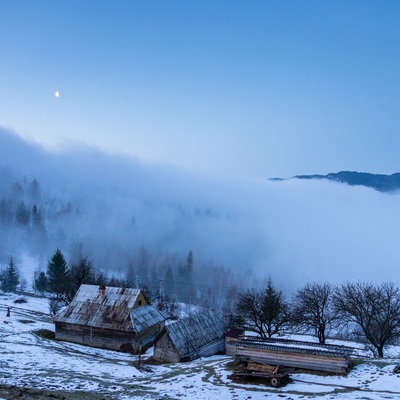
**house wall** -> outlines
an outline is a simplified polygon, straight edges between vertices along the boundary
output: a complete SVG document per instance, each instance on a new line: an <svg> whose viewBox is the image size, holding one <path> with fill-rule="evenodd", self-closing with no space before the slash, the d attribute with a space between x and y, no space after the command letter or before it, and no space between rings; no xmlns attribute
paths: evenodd
<svg viewBox="0 0 400 400"><path fill-rule="evenodd" d="M236 354L236 344L238 341L238 339L229 337L226 337L225 345L226 347L226 355L233 356L237 355Z"/></svg>
<svg viewBox="0 0 400 400"><path fill-rule="evenodd" d="M135 348L135 332L125 332L94 328L87 326L78 325L56 322L55 325L55 338L58 340L62 340L75 343L101 348L113 350L122 350L121 347L123 345L124 351Z"/></svg>
<svg viewBox="0 0 400 400"><path fill-rule="evenodd" d="M144 305L148 305L149 303L147 299L141 290L140 293L138 295L133 308L137 308Z"/></svg>
<svg viewBox="0 0 400 400"><path fill-rule="evenodd" d="M175 362L180 362L181 360L180 356L169 337L168 333L165 331L157 340L154 344L154 352L153 357L157 360L161 361L174 363Z"/></svg>

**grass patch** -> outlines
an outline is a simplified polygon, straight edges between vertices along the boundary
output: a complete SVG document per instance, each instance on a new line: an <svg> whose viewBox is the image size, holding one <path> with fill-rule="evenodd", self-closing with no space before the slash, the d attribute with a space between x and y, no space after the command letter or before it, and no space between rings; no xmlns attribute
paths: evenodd
<svg viewBox="0 0 400 400"><path fill-rule="evenodd" d="M40 337L47 339L55 339L55 332L52 331L47 329L38 329L39 330L35 330L33 333Z"/></svg>

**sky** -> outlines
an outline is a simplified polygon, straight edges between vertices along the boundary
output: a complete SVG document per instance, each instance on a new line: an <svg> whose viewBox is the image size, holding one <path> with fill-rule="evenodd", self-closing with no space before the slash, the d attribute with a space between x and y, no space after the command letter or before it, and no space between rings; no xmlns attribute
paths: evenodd
<svg viewBox="0 0 400 400"><path fill-rule="evenodd" d="M55 151L79 144L93 146L112 154L126 154L148 163L166 163L188 171L227 176L248 176L257 178L288 177L300 174L325 173L350 170L389 174L399 171L400 125L400 1L342 0L184 1L114 1L94 0L83 1L2 0L0 6L0 127L14 131L23 138L37 142Z"/></svg>

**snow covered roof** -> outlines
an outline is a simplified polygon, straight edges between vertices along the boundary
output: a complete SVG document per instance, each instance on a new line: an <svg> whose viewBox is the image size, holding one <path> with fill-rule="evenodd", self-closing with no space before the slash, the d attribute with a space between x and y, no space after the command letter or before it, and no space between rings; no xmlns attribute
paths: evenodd
<svg viewBox="0 0 400 400"><path fill-rule="evenodd" d="M141 290L139 289L112 287L100 287L97 285L82 284L72 301L66 309L56 316L55 322L60 322L109 329L124 331L134 331L131 320L131 312L137 304L138 299L141 294Z"/></svg>
<svg viewBox="0 0 400 400"><path fill-rule="evenodd" d="M168 317L154 307L150 305L145 305L135 309L131 313L131 318L133 326L135 332L141 332L149 328L166 320Z"/></svg>
<svg viewBox="0 0 400 400"><path fill-rule="evenodd" d="M218 314L211 310L209 311L200 313L193 316L176 321L165 326L165 330L167 331L170 338L176 349L181 357L187 356L188 351L194 351L188 349L198 349L215 340L223 338L225 333L224 324L222 319Z"/></svg>

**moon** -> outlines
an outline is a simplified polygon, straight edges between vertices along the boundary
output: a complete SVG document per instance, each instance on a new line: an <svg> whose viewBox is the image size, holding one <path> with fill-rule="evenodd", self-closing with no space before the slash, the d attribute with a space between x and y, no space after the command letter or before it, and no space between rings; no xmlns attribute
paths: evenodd
<svg viewBox="0 0 400 400"><path fill-rule="evenodd" d="M60 96L60 94L58 90L55 92L55 95L58 99Z"/></svg>

